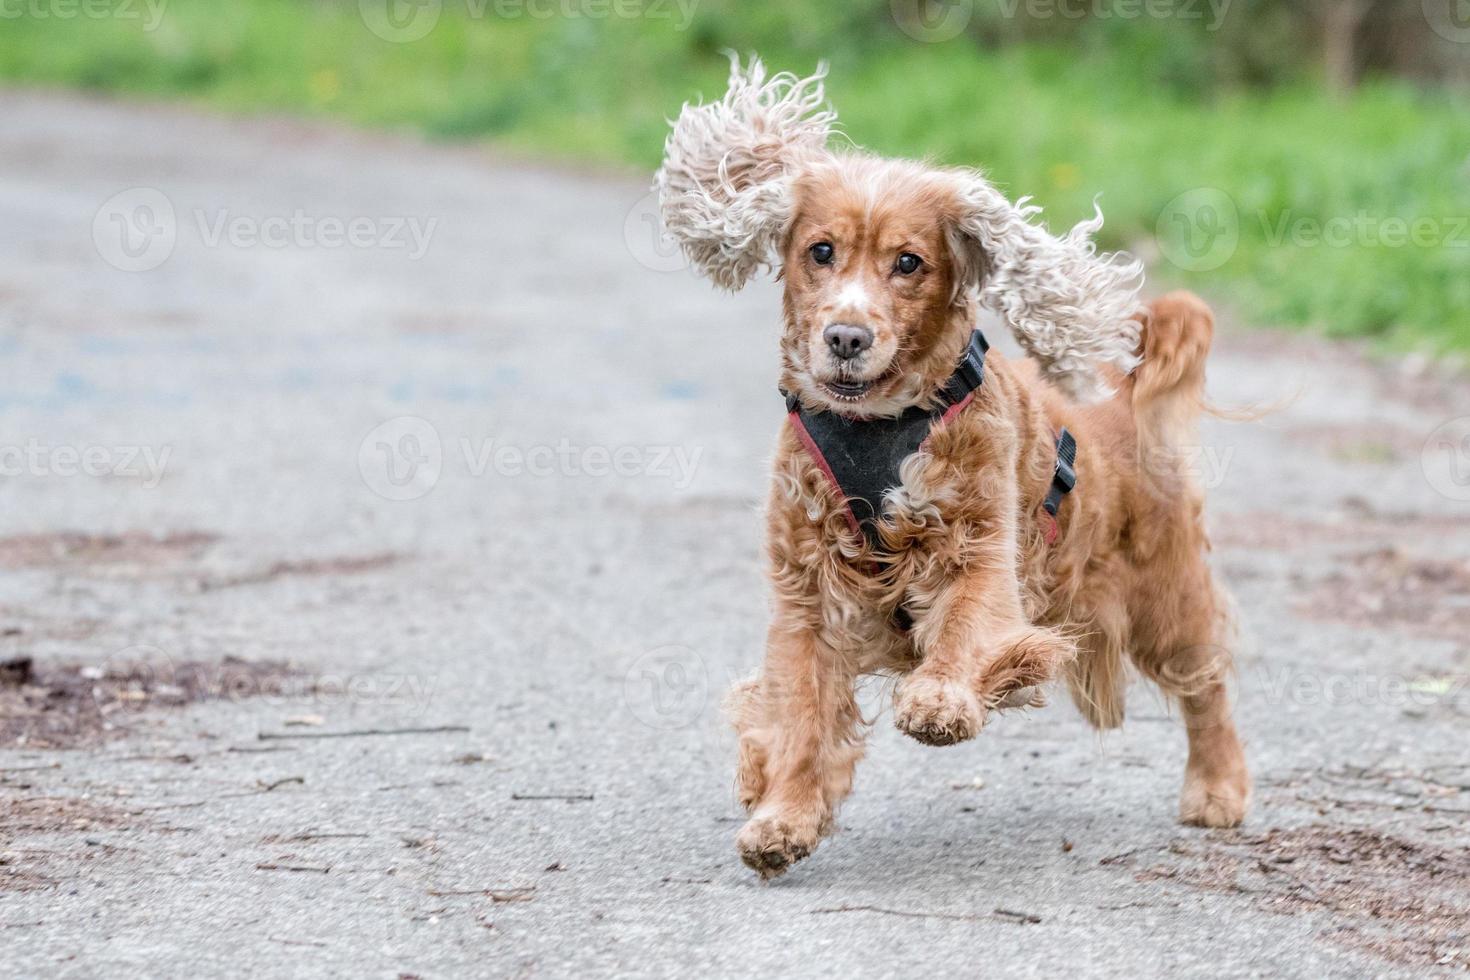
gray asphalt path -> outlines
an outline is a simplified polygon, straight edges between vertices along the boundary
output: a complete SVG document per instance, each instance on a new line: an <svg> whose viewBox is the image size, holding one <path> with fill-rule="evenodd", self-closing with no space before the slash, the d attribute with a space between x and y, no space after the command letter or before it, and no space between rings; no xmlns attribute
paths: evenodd
<svg viewBox="0 0 1470 980"><path fill-rule="evenodd" d="M193 112L9 92L0 101L0 485L0 657L31 653L41 665L286 659L310 675L311 686L276 695L243 687L186 707L111 714L125 734L77 749L0 746L0 974L11 976L573 975L726 976L1421 976L1470 964L1470 749L1466 472L1453 419L1470 415L1470 388L1313 340L1246 332L1226 315L1211 390L1226 405L1298 397L1263 423L1209 425L1198 463L1208 484L1218 566L1242 607L1238 715L1258 784L1254 814L1240 833L1202 833L1173 823L1185 747L1178 721L1141 685L1122 733L1095 737L1065 702L995 722L974 744L936 751L898 737L875 687L871 749L837 836L782 881L763 887L735 856L730 741L717 710L722 689L759 663L765 612L758 513L781 406L773 388L778 294L771 283L725 298L677 267L651 236L643 180L533 168L471 150L268 119L226 121ZM448 726L466 731L261 741L260 734Z"/></svg>

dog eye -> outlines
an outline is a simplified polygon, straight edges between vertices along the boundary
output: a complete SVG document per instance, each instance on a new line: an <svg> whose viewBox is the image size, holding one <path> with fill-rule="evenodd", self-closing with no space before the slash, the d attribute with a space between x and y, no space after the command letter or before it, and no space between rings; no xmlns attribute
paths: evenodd
<svg viewBox="0 0 1470 980"><path fill-rule="evenodd" d="M898 257L895 268L901 275L910 275L919 269L922 264L920 257L911 253L903 253Z"/></svg>
<svg viewBox="0 0 1470 980"><path fill-rule="evenodd" d="M826 265L831 263L834 257L834 248L830 243L824 242L820 242L811 246L809 251L814 261L820 265Z"/></svg>

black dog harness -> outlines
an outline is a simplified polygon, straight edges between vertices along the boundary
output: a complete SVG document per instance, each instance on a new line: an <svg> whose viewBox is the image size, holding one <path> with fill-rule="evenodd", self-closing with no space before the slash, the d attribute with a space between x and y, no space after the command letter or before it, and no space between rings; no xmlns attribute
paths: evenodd
<svg viewBox="0 0 1470 980"><path fill-rule="evenodd" d="M844 503L849 525L876 549L882 544L877 523L882 519L882 504L885 493L901 484L900 467L907 457L924 447L934 427L951 419L968 405L984 381L984 359L989 346L981 332L976 329L956 371L948 379L941 394L941 404L933 409L914 406L895 417L864 419L804 409L795 395L786 393L788 416L798 439ZM1057 458L1054 477L1042 506L1051 524L1046 536L1049 545L1057 537L1056 517L1063 499L1076 485L1076 439L1064 427L1057 439Z"/></svg>

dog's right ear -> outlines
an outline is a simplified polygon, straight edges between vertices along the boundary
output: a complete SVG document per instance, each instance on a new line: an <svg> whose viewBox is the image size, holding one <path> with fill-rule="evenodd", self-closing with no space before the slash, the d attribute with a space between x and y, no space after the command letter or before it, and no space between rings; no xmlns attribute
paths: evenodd
<svg viewBox="0 0 1470 980"><path fill-rule="evenodd" d="M807 79L783 72L766 79L764 65L754 56L743 70L737 56L733 55L728 90L722 100L706 105L684 106L665 145L664 161L655 179L664 226L696 268L722 288L739 290L761 266L772 266L793 215L791 178L804 162L822 155L836 115L826 107L821 81L827 72L824 64Z"/></svg>

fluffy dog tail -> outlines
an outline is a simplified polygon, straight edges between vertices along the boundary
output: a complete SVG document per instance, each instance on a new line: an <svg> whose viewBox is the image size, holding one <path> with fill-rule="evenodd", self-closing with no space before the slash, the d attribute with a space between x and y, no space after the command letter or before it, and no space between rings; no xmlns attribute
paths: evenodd
<svg viewBox="0 0 1470 980"><path fill-rule="evenodd" d="M1199 444L1198 423L1202 414L1210 410L1204 398L1205 364L1213 338L1214 318L1208 306L1191 292L1177 290L1152 302L1143 318L1141 336L1142 362L1132 375L1132 404L1137 433L1140 470L1157 493L1199 495L1191 478L1193 455Z"/></svg>

